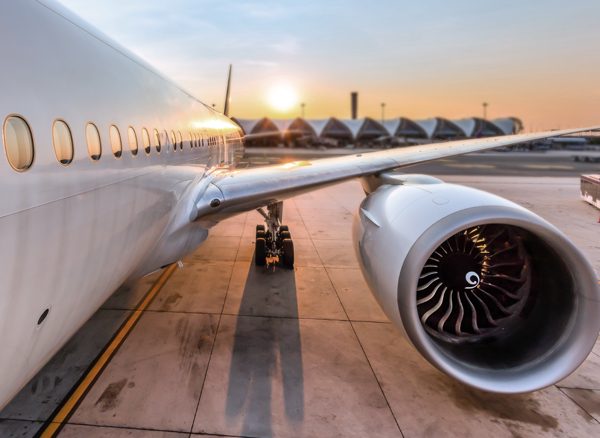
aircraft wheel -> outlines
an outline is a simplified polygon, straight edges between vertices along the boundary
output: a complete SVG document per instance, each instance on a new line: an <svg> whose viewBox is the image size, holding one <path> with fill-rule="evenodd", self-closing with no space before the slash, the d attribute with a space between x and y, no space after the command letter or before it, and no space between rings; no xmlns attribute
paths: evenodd
<svg viewBox="0 0 600 438"><path fill-rule="evenodd" d="M257 234L259 231L263 231L264 233L265 229L265 225L258 225L257 224L256 229Z"/></svg>
<svg viewBox="0 0 600 438"><path fill-rule="evenodd" d="M284 232L280 232L280 237L281 241L285 240L286 239L291 239L291 233L288 231L282 231Z"/></svg>
<svg viewBox="0 0 600 438"><path fill-rule="evenodd" d="M261 239L266 239L266 234L264 230L257 230L256 235L256 239L263 238Z"/></svg>
<svg viewBox="0 0 600 438"><path fill-rule="evenodd" d="M283 253L282 258L282 266L289 269L293 269L294 265L294 249L293 242L290 238L283 239L282 246Z"/></svg>
<svg viewBox="0 0 600 438"><path fill-rule="evenodd" d="M289 231L289 227L286 225L282 225L279 227L279 231L281 232L285 231Z"/></svg>
<svg viewBox="0 0 600 438"><path fill-rule="evenodd" d="M267 253L266 248L266 240L263 238L258 238L256 239L255 250L255 265L258 266L265 266L266 264L266 257Z"/></svg>

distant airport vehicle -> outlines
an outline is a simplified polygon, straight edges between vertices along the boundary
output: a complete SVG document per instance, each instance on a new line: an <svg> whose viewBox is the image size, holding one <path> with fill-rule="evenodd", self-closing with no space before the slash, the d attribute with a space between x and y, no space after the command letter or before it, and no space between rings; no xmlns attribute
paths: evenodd
<svg viewBox="0 0 600 438"><path fill-rule="evenodd" d="M5 405L122 283L178 261L205 240L213 224L238 213L258 209L265 215L265 225L257 226L255 262L260 265L276 261L288 267L294 266L292 232L283 225L283 200L295 195L353 178L361 178L366 194L354 226L354 240L362 271L385 313L427 360L446 373L471 386L492 392L513 393L537 390L563 379L580 365L594 346L600 323L600 293L593 267L563 233L530 211L494 195L424 176L396 174L395 169L420 162L583 131L578 129L457 141L250 169L234 168L244 149L239 127L156 72L153 68L51 0L10 0L0 3L0 97L3 155L0 160L0 180L3 188L0 205L0 406Z"/></svg>
<svg viewBox="0 0 600 438"><path fill-rule="evenodd" d="M600 175L581 175L580 186L582 199L594 206L600 209Z"/></svg>
<svg viewBox="0 0 600 438"><path fill-rule="evenodd" d="M596 152L592 151L584 152L582 150L582 152L572 155L573 160L577 162L590 162L595 163L600 162L600 152Z"/></svg>

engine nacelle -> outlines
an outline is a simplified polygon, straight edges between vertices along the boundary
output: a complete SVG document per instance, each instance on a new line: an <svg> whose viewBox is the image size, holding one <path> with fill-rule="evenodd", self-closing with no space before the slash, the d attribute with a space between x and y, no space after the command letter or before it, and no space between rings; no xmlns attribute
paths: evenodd
<svg viewBox="0 0 600 438"><path fill-rule="evenodd" d="M432 177L387 174L381 177L378 188L373 186L374 179L365 181L366 191L375 190L362 202L354 227L354 242L363 273L373 293L386 314L425 358L440 370L473 387L497 393L519 393L537 390L555 383L569 375L585 360L595 343L600 327L600 293L594 269L583 255L565 235L548 222L526 209L500 197L467 187L444 183Z"/></svg>

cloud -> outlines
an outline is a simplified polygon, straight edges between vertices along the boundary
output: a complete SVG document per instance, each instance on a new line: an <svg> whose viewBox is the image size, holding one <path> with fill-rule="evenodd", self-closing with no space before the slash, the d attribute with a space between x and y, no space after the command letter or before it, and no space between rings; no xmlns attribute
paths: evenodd
<svg viewBox="0 0 600 438"><path fill-rule="evenodd" d="M298 39L294 37L286 36L288 37L283 37L277 41L269 44L267 47L278 53L286 55L292 55L297 53L300 48L300 44Z"/></svg>
<svg viewBox="0 0 600 438"><path fill-rule="evenodd" d="M254 18L272 20L281 18L287 16L289 9L284 7L278 3L248 2L238 4L232 3L232 8L237 10L247 16Z"/></svg>
<svg viewBox="0 0 600 438"><path fill-rule="evenodd" d="M269 69L279 67L280 64L276 62L266 60L262 60L244 59L238 63L246 66L253 67L267 68Z"/></svg>

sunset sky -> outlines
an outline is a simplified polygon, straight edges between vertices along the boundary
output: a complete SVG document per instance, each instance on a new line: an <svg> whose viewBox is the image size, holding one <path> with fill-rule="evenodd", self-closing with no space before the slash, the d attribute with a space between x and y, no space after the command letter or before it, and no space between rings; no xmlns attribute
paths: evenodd
<svg viewBox="0 0 600 438"><path fill-rule="evenodd" d="M244 118L265 116L294 117L300 115L300 102L306 102L306 117L350 116L349 92L360 92L359 115L381 118L381 101L386 103L386 118L401 116L420 118L439 116L454 118L482 115L482 102L489 102L489 117L516 116L523 120L527 130L599 124L600 117L600 0L528 0L478 1L470 0L370 1L344 0L318 1L115 0L60 0L64 4L149 62L206 103L222 108L228 64L234 64L232 115ZM276 105L277 93L273 88L284 89L290 105Z"/></svg>

